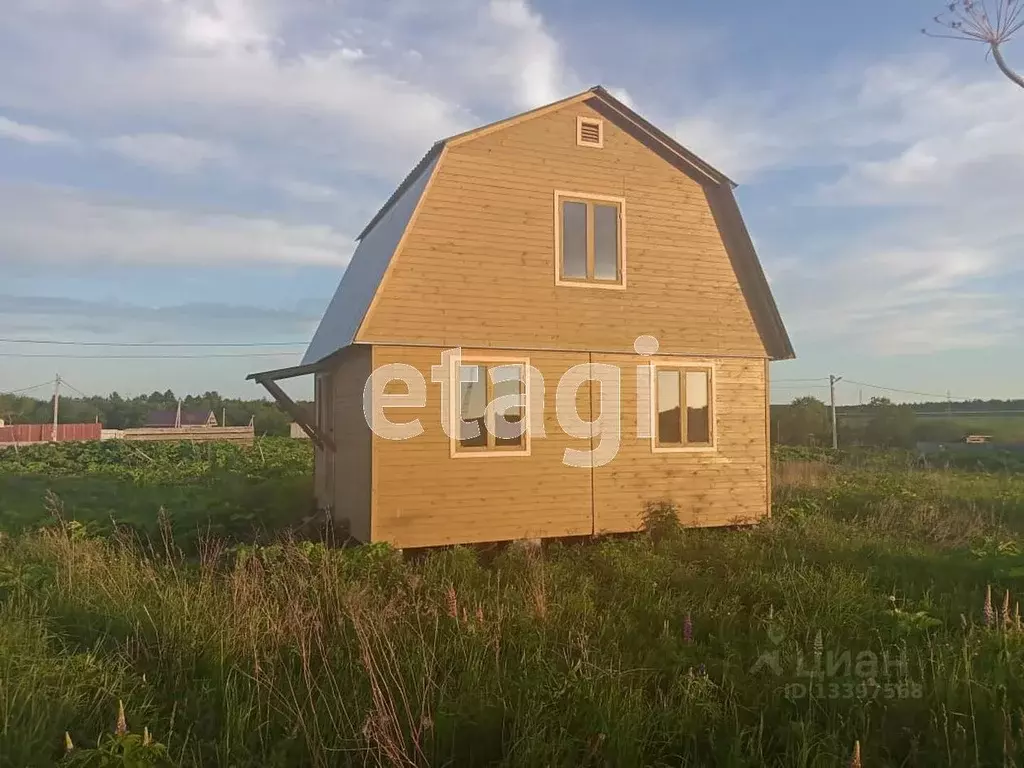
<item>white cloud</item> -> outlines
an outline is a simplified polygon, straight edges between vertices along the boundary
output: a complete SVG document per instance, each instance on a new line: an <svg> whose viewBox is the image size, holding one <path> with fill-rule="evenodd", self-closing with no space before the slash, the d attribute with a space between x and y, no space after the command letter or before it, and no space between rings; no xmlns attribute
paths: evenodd
<svg viewBox="0 0 1024 768"><path fill-rule="evenodd" d="M849 352L899 355L929 353L941 350L982 347L1004 342L1016 335L1024 324L1013 303L987 283L1001 273L1001 265L987 261L985 253L956 249L945 252L924 247L919 250L906 249L855 251L834 262L786 273L780 293L791 333L806 341L829 341Z"/></svg>
<svg viewBox="0 0 1024 768"><path fill-rule="evenodd" d="M124 120L160 126L160 132L265 149L286 148L287 155L315 157L337 169L372 173L394 180L434 141L522 108L535 106L567 94L578 82L564 67L560 47L540 15L523 0L456 0L441 7L400 0L386 4L355 0L342 12L333 4L297 4L276 0L188 0L155 4L132 0L108 0L87 14L69 0L52 0L43 7L16 0L0 42L32 59L33 66L9 66L0 79L0 103L73 119L103 134ZM140 42L136 46L121 45L122 34ZM420 58L404 55L414 47Z"/></svg>
<svg viewBox="0 0 1024 768"><path fill-rule="evenodd" d="M184 45L210 51L239 52L262 49L270 40L266 27L269 20L258 12L264 8L260 4L243 0L214 0L206 3L186 3L181 5L179 22L175 30Z"/></svg>
<svg viewBox="0 0 1024 768"><path fill-rule="evenodd" d="M496 24L495 43L503 38L515 40L516 44L503 58L493 63L497 68L491 70L514 83L517 103L523 110L546 104L565 96L570 88L558 44L547 30L540 15L532 10L525 0L490 0L488 11L489 18Z"/></svg>
<svg viewBox="0 0 1024 768"><path fill-rule="evenodd" d="M284 180L278 185L284 193L296 199L311 202L325 202L337 199L339 195L337 190L329 186L297 180Z"/></svg>
<svg viewBox="0 0 1024 768"><path fill-rule="evenodd" d="M0 187L0 263L59 263L192 264L196 265L272 263L345 266L353 248L353 238L324 225L288 223L273 219L169 209L95 199L73 192L48 188Z"/></svg>
<svg viewBox="0 0 1024 768"><path fill-rule="evenodd" d="M0 138L4 138L31 144L69 144L74 143L73 138L65 133L33 125L17 122L6 117L0 116Z"/></svg>
<svg viewBox="0 0 1024 768"><path fill-rule="evenodd" d="M768 171L788 171L786 186L773 185L773 216L788 223L760 248L788 324L796 340L830 341L861 352L900 354L1003 344L1024 329L1024 318L1015 297L1022 284L1018 245L1024 241L1024 142L1024 101L993 72L961 66L945 57L907 56L814 74L767 93L724 92L677 120L674 132L680 141L741 182L771 183Z"/></svg>
<svg viewBox="0 0 1024 768"><path fill-rule="evenodd" d="M761 126L750 127L760 122L708 112L695 114L678 120L672 128L671 133L680 143L732 178L747 179L779 163L784 153L777 138L770 133L764 132Z"/></svg>
<svg viewBox="0 0 1024 768"><path fill-rule="evenodd" d="M99 145L149 167L177 174L206 170L245 184L269 186L301 202L331 202L339 217L376 209L385 185L400 178L433 140L588 87L577 65L592 58L583 74L615 71L615 92L722 171L772 199L756 213L781 223L775 236L753 226L787 320L802 335L887 351L920 348L931 326L933 345L994 343L1020 326L1006 286L1020 283L1013 256L1024 232L1017 222L1024 207L1024 102L994 71L966 68L944 55L907 55L795 74L776 84L748 77L737 88L721 87L724 32L709 37L689 29L694 44L624 13L626 37L589 26L567 26L561 37L528 0L454 0L439 4L410 0L292 3L285 0L98 0L86 7L78 0L9 0L0 40L0 106L72 129L76 136L115 136ZM34 192L22 200L8 189L9 210L0 214L0 258L142 261L344 263L352 243L333 228L236 215L189 213L167 207L98 201L78 193ZM7 122L0 132L43 141L50 134ZM696 49L707 61L685 59Z"/></svg>
<svg viewBox="0 0 1024 768"><path fill-rule="evenodd" d="M146 134L123 135L104 140L101 146L139 164L161 171L176 174L193 173L207 166L217 163L228 163L234 161L235 154L232 148L224 144L196 139L172 134L150 133Z"/></svg>

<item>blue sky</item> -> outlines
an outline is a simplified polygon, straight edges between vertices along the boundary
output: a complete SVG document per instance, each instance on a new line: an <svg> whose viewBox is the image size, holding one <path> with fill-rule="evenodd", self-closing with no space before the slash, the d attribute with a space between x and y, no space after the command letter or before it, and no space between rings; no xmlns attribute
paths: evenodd
<svg viewBox="0 0 1024 768"><path fill-rule="evenodd" d="M0 391L19 389L61 375L84 392L207 391L261 397L245 374L297 362L352 252L354 237L397 182L435 139L602 83L741 184L737 194L800 358L773 366L777 403L803 393L828 394L818 379L834 371L852 381L957 397L1024 397L1024 247L1024 93L1001 77L979 46L923 37L919 32L943 3L907 0L884 7L782 0L771 3L586 3L557 0L388 0L6 0L0 37L0 337L99 342L278 343L268 347L111 347L0 343ZM842 382L841 403L885 392ZM1024 43L1010 43L1006 57L1024 67ZM178 354L232 356L184 359L155 358ZM144 359L96 359L98 355L149 355Z"/></svg>

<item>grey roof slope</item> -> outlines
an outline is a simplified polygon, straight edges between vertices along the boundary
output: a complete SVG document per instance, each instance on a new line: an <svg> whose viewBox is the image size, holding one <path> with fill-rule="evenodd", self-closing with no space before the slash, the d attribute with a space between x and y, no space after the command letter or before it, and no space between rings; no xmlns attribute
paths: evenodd
<svg viewBox="0 0 1024 768"><path fill-rule="evenodd" d="M435 156L405 188L377 220L373 228L363 234L349 264L300 364L303 366L319 362L352 343L400 240L406 229L436 161Z"/></svg>

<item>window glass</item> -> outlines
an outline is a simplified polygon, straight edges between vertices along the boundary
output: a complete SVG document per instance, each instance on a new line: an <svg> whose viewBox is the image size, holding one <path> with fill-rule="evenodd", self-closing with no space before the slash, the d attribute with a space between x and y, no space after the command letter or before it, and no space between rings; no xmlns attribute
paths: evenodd
<svg viewBox="0 0 1024 768"><path fill-rule="evenodd" d="M680 371L676 369L658 369L657 374L657 406L658 412L657 435L658 442L662 444L680 444L682 440L682 430L680 406Z"/></svg>
<svg viewBox="0 0 1024 768"><path fill-rule="evenodd" d="M594 212L594 278L601 280L617 280L619 271L618 210L618 206L595 204L593 208Z"/></svg>
<svg viewBox="0 0 1024 768"><path fill-rule="evenodd" d="M463 447L487 447L486 416L486 382L483 365L463 365L460 371L460 410L461 418L459 438L459 445Z"/></svg>
<svg viewBox="0 0 1024 768"><path fill-rule="evenodd" d="M587 206L584 202L564 201L562 205L562 276L566 278L585 279L587 275Z"/></svg>
<svg viewBox="0 0 1024 768"><path fill-rule="evenodd" d="M491 368L492 387L491 398L494 410L495 446L521 446L525 437L521 433L523 427L523 417L522 394L524 390L523 381L523 368L519 365L502 365Z"/></svg>
<svg viewBox="0 0 1024 768"><path fill-rule="evenodd" d="M711 443L709 396L709 375L707 370L688 370L686 374L686 429L687 443L692 444Z"/></svg>

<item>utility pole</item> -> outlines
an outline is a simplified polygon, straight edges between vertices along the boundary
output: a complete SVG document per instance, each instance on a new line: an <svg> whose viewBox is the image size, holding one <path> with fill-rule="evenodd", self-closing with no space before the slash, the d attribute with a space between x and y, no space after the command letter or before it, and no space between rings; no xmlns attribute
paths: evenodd
<svg viewBox="0 0 1024 768"><path fill-rule="evenodd" d="M57 373L55 379L55 384L53 404L53 419L51 437L51 441L57 441L59 404L61 377L59 373Z"/></svg>
<svg viewBox="0 0 1024 768"><path fill-rule="evenodd" d="M834 450L838 448L837 422L835 392L835 384L843 379L832 374L829 375L830 387L831 421L832 447Z"/></svg>
<svg viewBox="0 0 1024 768"><path fill-rule="evenodd" d="M181 424L181 400L179 399L177 403L177 407L175 421L175 428L180 428Z"/></svg>
<svg viewBox="0 0 1024 768"><path fill-rule="evenodd" d="M222 427L226 427L226 407L222 407L222 417L220 426Z"/></svg>

